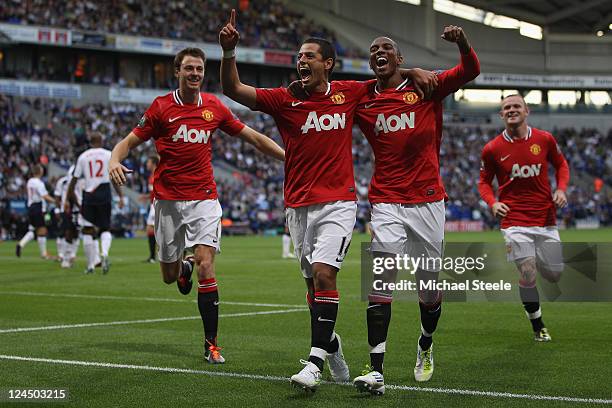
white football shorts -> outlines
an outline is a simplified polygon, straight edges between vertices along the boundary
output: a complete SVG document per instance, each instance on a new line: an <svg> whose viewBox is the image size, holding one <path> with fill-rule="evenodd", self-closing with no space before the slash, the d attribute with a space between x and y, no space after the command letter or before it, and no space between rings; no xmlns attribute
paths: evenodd
<svg viewBox="0 0 612 408"><path fill-rule="evenodd" d="M302 274L306 278L313 278L312 264L317 262L327 264L340 269L350 245L356 217L357 205L355 201L337 201L326 203L294 208L286 208L285 212L289 230L294 246L295 255L301 265Z"/></svg>
<svg viewBox="0 0 612 408"><path fill-rule="evenodd" d="M151 203L147 218L146 225L149 226L154 226L155 224L155 208L153 203Z"/></svg>
<svg viewBox="0 0 612 408"><path fill-rule="evenodd" d="M378 203L373 204L371 219L372 243L371 251L395 254L406 254L413 257L441 258L443 253L444 239L445 209L444 200L435 202L416 204ZM430 272L439 272L439 262L435 262L437 269Z"/></svg>
<svg viewBox="0 0 612 408"><path fill-rule="evenodd" d="M505 229L501 229L506 244L507 252L507 260L511 262L520 260L530 257L536 257L538 263L545 265L551 271L563 271L563 259L562 248L559 233L556 226L533 226L529 227L523 226L514 226Z"/></svg>
<svg viewBox="0 0 612 408"><path fill-rule="evenodd" d="M182 258L184 250L199 244L214 247L218 253L220 248L222 210L218 200L197 200L185 201L159 200L155 199L154 203L155 211L155 237L159 247L159 258L160 262L170 263Z"/></svg>

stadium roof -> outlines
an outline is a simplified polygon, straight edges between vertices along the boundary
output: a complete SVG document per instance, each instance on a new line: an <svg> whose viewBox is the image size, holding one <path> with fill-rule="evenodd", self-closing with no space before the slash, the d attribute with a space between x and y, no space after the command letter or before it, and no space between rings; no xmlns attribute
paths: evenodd
<svg viewBox="0 0 612 408"><path fill-rule="evenodd" d="M484 10L514 18L544 27L548 27L550 33L573 33L577 34L594 33L599 30L607 31L609 26L612 22L612 0L584 0L580 1L572 0L457 0L461 3Z"/></svg>

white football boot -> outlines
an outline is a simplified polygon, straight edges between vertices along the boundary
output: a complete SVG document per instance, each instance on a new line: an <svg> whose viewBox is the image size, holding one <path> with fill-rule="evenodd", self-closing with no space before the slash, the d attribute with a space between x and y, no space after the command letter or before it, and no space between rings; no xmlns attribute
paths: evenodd
<svg viewBox="0 0 612 408"><path fill-rule="evenodd" d="M305 360L300 360L301 363L304 364L304 368L298 373L292 376L290 380L292 385L297 388L300 388L306 391L315 392L321 382L321 372L317 366L313 363Z"/></svg>
<svg viewBox="0 0 612 408"><path fill-rule="evenodd" d="M356 377L353 381L353 385L361 392L368 392L374 395L383 395L385 392L384 377L380 372L373 370L370 366L366 366L366 370L363 371L361 376Z"/></svg>
<svg viewBox="0 0 612 408"><path fill-rule="evenodd" d="M342 342L340 336L336 333L335 335L339 345L338 349L335 353L327 354L327 361L328 359L330 373L333 381L337 383L347 382L351 380L350 379L349 368L345 360L343 353L342 346Z"/></svg>

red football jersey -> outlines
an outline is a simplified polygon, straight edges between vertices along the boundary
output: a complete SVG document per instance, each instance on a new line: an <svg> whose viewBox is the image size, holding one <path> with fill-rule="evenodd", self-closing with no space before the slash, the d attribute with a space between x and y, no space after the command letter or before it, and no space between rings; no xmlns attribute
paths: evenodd
<svg viewBox="0 0 612 408"><path fill-rule="evenodd" d="M341 200L356 201L353 170L352 149L352 129L357 102L367 93L368 86L374 82L342 81L332 81L325 93L314 93L305 100L297 100L285 88L257 89L257 100L256 109L269 114L274 118L285 147L285 176L284 191L285 205L289 207L298 207Z"/></svg>
<svg viewBox="0 0 612 408"><path fill-rule="evenodd" d="M443 109L442 102L445 97L476 77L480 72L478 58L472 49L469 54L461 56L461 62L450 70L438 72L438 87L430 100L420 100L412 83L408 79L395 88L380 90L374 88L359 104L357 112L357 122L371 145L375 156L375 165L369 191L369 199L371 203L405 203L410 204L440 201L446 197L439 169L439 157L443 123Z"/></svg>
<svg viewBox="0 0 612 408"><path fill-rule="evenodd" d="M197 104L184 104L180 97L179 90L175 91L155 99L133 131L140 139L147 140L153 137L160 160L154 174L154 188L155 198L165 200L194 200L217 199L217 194L211 161L212 151L210 140L214 131L218 128L231 135L239 133L245 125L235 118L230 110L214 95L201 92Z"/></svg>
<svg viewBox="0 0 612 408"><path fill-rule="evenodd" d="M486 144L483 149L480 173L479 190L484 201L491 207L496 201L504 202L510 209L507 216L501 219L501 228L507 228L513 226L549 226L556 225L556 210L552 198L551 188L548 177L548 162L552 163L556 170L557 188L565 192L569 179L569 170L568 165L553 136L545 131L529 127L527 138L518 140L511 138L505 131ZM497 177L499 199L495 198L492 183L494 177Z"/></svg>

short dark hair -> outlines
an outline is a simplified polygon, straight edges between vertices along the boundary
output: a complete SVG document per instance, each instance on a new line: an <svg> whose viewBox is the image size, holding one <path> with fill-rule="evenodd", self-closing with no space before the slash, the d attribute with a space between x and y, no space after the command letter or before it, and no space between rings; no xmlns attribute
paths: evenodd
<svg viewBox="0 0 612 408"><path fill-rule="evenodd" d="M90 135L89 139L90 145L101 146L102 146L104 138L102 134L97 131L93 131Z"/></svg>
<svg viewBox="0 0 612 408"><path fill-rule="evenodd" d="M180 70L180 67L185 56L190 56L198 58L201 58L204 63L206 62L205 52L199 48L189 47L182 50L177 53L174 59L174 64L175 70Z"/></svg>
<svg viewBox="0 0 612 408"><path fill-rule="evenodd" d="M152 155L148 157L148 161L149 159L156 167L159 163L159 157L156 155Z"/></svg>
<svg viewBox="0 0 612 408"><path fill-rule="evenodd" d="M337 56L335 48L330 41L322 38L316 37L312 37L305 39L302 44L312 43L319 44L320 52L324 60L331 59L333 60L331 68L329 70L329 74L331 74L334 68Z"/></svg>
<svg viewBox="0 0 612 408"><path fill-rule="evenodd" d="M42 165L40 164L36 164L32 167L31 172L32 170L32 175L36 176L39 175L43 175L44 173L44 169Z"/></svg>

